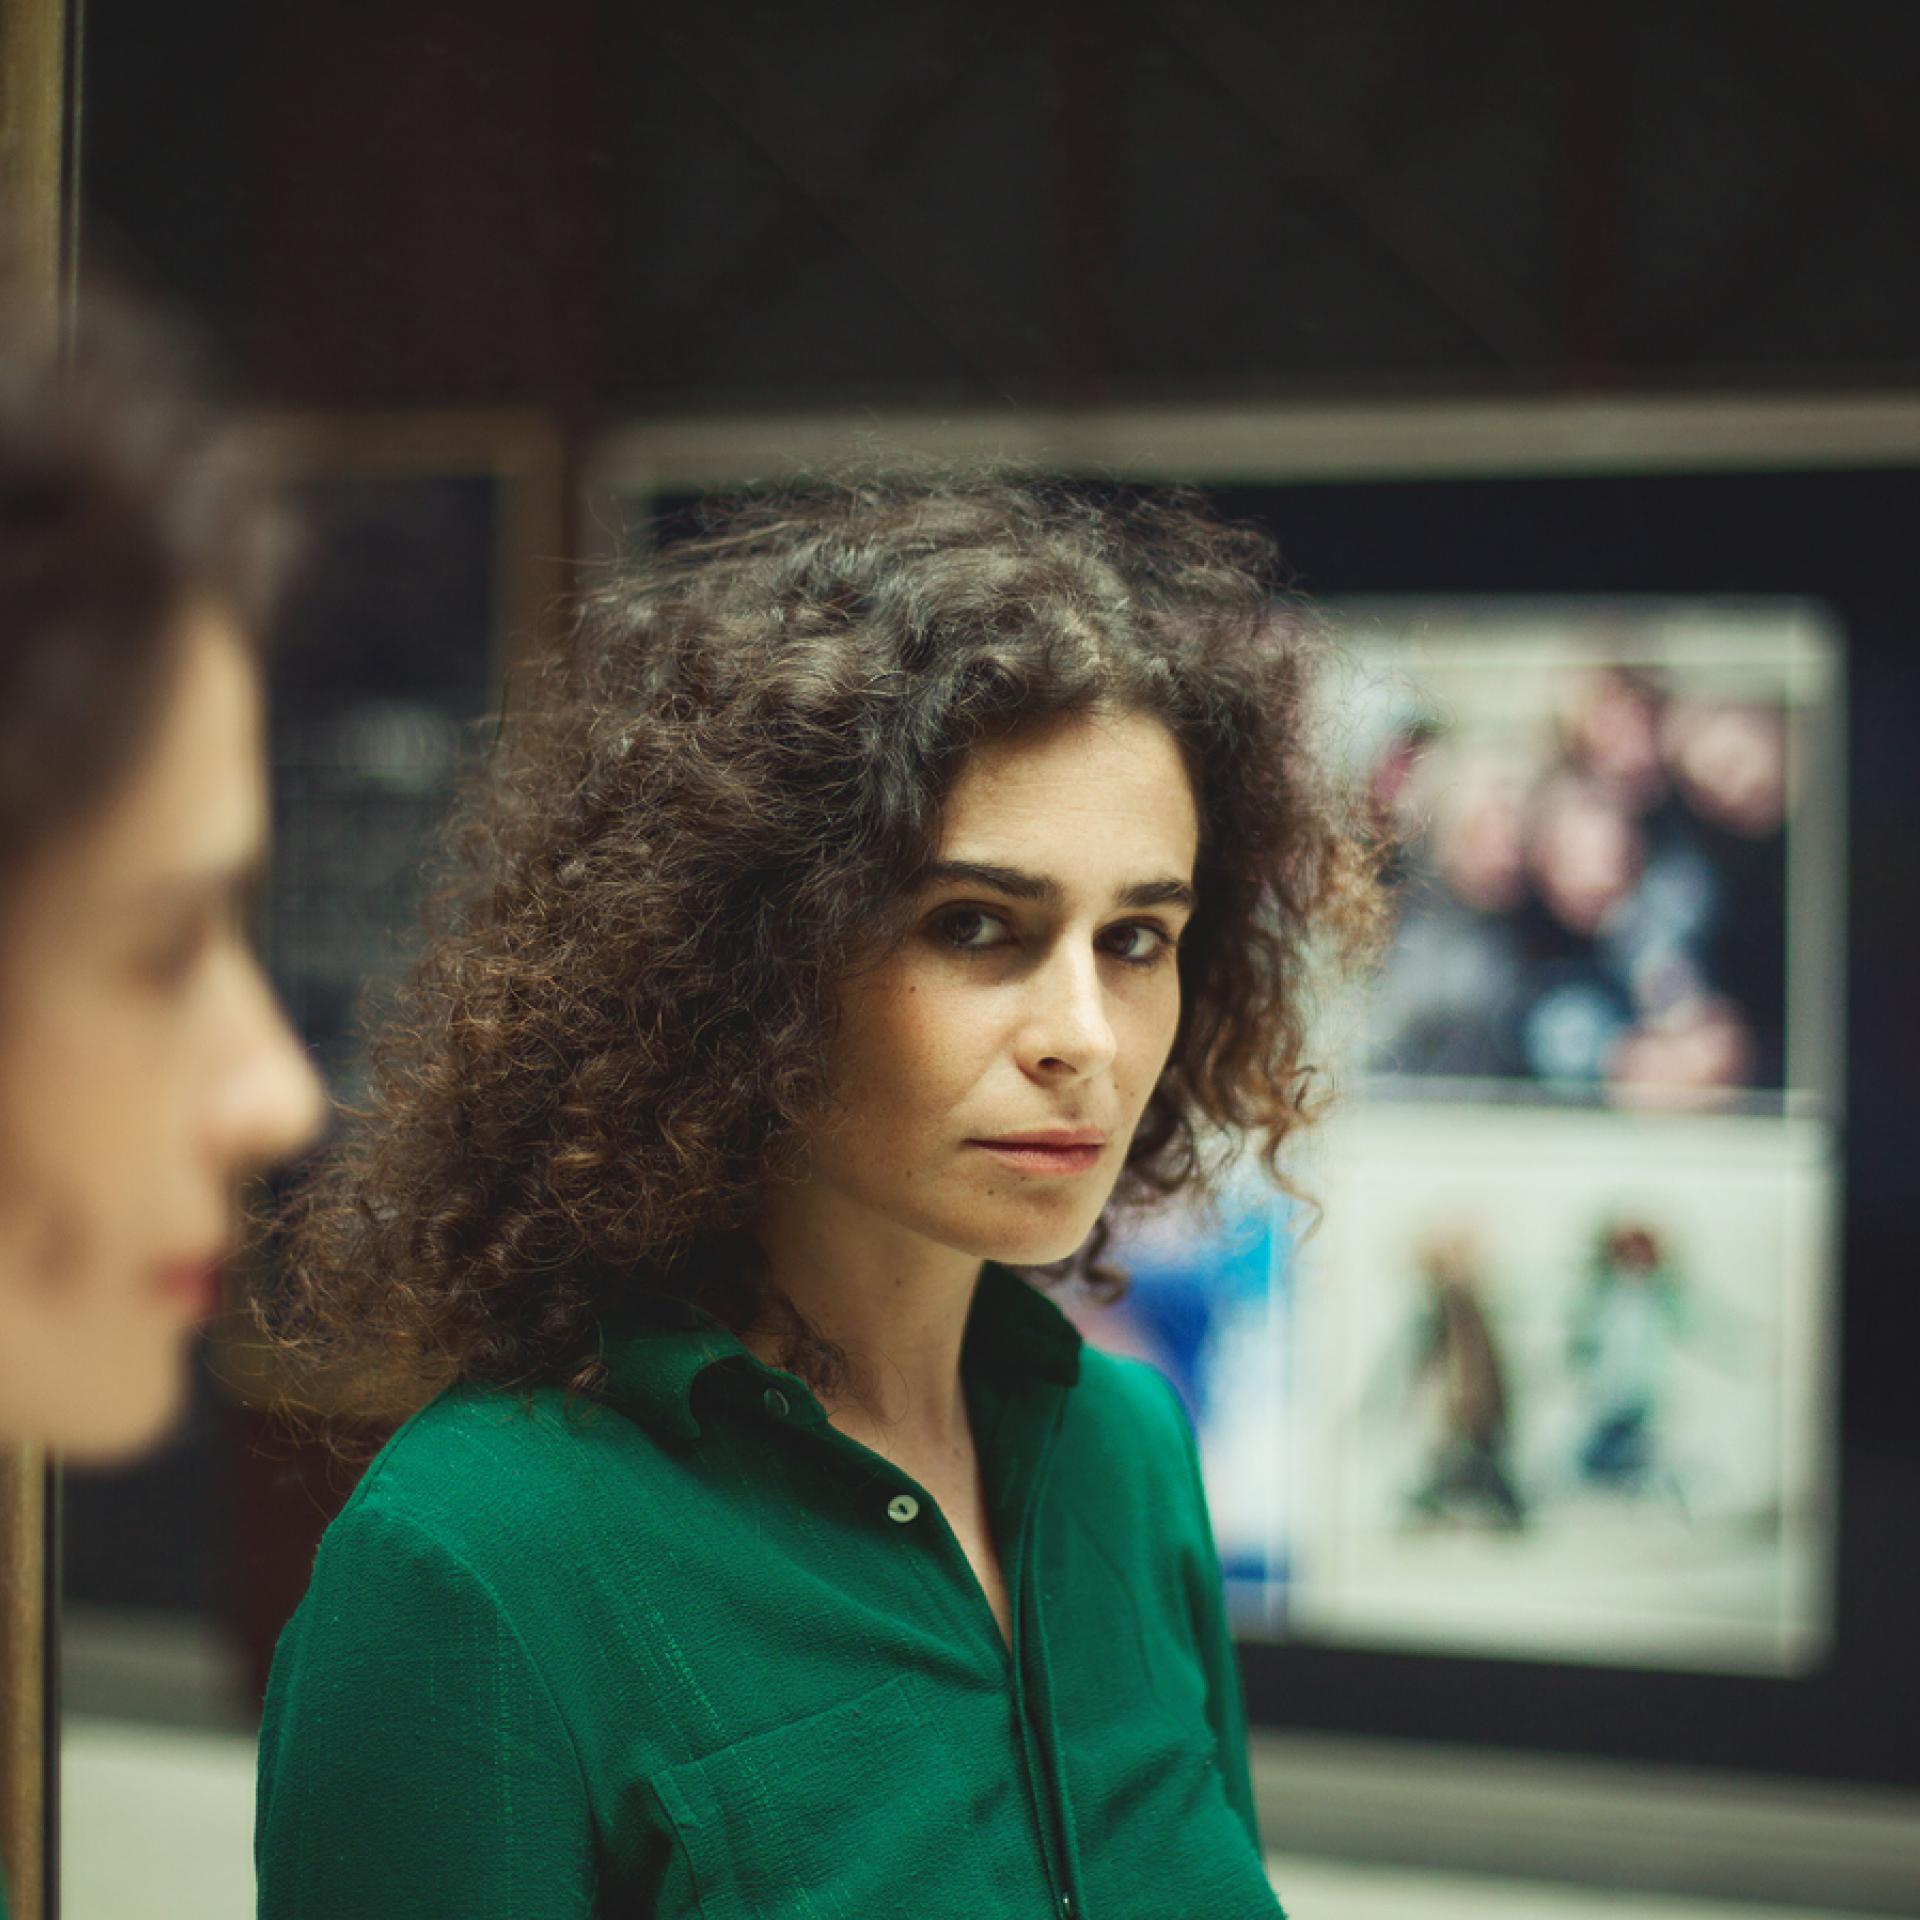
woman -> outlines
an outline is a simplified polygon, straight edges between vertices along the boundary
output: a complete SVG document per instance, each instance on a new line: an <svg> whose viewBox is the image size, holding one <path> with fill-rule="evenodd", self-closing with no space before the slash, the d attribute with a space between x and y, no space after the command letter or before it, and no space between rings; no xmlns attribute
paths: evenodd
<svg viewBox="0 0 1920 1920"><path fill-rule="evenodd" d="M323 1116L319 1084L271 997L245 937L245 901L261 863L266 822L260 680L251 637L260 619L273 531L228 439L182 399L158 336L120 312L90 310L66 350L0 291L0 1447L31 1445L90 1462L122 1460L167 1433L185 1401L191 1334L219 1303L220 1266L234 1243L240 1182L307 1139Z"/></svg>
<svg viewBox="0 0 1920 1920"><path fill-rule="evenodd" d="M304 1207L278 1336L323 1364L357 1351L374 1392L444 1390L383 1450L322 1545L309 1594L279 1646L263 1738L257 1849L264 1915L1147 1915L1270 1916L1246 1765L1242 1707L1191 1433L1157 1373L1095 1352L1017 1268L1095 1277L1111 1210L1197 1184L1204 1137L1246 1131L1270 1159L1305 1113L1301 987L1310 946L1358 945L1372 929L1367 861L1314 775L1299 636L1276 618L1264 545L1176 503L1118 505L987 480L824 487L743 506L604 589L506 741L467 837L478 885L426 962L371 1125Z"/></svg>
<svg viewBox="0 0 1920 1920"><path fill-rule="evenodd" d="M246 900L261 866L267 822L260 680L254 646L274 544L272 525L228 438L181 397L161 338L120 311L89 311L64 360L49 333L16 315L0 339L0 1437L95 1461L122 1458L160 1439L183 1404L190 1334L217 1304L221 1263L234 1244L239 1183L308 1139L323 1115L319 1084L272 998L246 938Z"/></svg>

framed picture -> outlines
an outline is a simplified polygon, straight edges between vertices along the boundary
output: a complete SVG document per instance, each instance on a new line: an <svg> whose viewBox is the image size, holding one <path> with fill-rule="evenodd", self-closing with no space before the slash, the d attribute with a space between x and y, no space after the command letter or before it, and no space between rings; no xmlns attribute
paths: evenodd
<svg viewBox="0 0 1920 1920"><path fill-rule="evenodd" d="M1814 1671L1831 1646L1836 1498L1831 1388L1836 1179L1832 1132L1814 1120L1637 1112L1631 1115L1379 1103L1351 1112L1329 1153L1325 1232L1303 1251L1305 1305L1297 1317L1301 1511L1287 1620L1295 1631L1342 1643L1694 1671L1795 1675Z"/></svg>
<svg viewBox="0 0 1920 1920"><path fill-rule="evenodd" d="M1348 667L1332 691L1353 778L1396 842L1397 934L1370 1001L1365 1065L1376 1098L1836 1114L1840 1104L1841 839L1843 639L1821 607L1794 601L1479 598L1451 601L1387 600L1333 605Z"/></svg>

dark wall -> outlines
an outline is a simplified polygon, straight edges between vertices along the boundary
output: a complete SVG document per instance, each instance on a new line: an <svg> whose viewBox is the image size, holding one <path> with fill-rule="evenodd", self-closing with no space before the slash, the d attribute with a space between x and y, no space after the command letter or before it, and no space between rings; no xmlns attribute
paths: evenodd
<svg viewBox="0 0 1920 1920"><path fill-rule="evenodd" d="M1898 384L1919 378L1920 9L1891 0L1584 0L1584 4L1435 6L1422 0L1239 0L720 7L389 0L246 7L233 0L89 0L84 180L92 210L215 326L259 395L300 404L533 403L575 420L658 406L1071 399L1116 395L1797 382Z"/></svg>

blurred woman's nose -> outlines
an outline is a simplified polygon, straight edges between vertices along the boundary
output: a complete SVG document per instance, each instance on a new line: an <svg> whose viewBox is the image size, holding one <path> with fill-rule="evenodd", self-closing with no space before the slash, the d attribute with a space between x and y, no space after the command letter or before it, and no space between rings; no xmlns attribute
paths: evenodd
<svg viewBox="0 0 1920 1920"><path fill-rule="evenodd" d="M234 1171L258 1170L298 1152L320 1133L328 1108L321 1081L259 966L251 954L237 954L230 997L231 1024L211 1122L215 1149Z"/></svg>
<svg viewBox="0 0 1920 1920"><path fill-rule="evenodd" d="M1035 1078L1081 1077L1100 1072L1111 1064L1118 1049L1097 956L1090 947L1070 948L1064 943L1035 970L1031 982L1031 1001L1020 1045L1022 1068Z"/></svg>

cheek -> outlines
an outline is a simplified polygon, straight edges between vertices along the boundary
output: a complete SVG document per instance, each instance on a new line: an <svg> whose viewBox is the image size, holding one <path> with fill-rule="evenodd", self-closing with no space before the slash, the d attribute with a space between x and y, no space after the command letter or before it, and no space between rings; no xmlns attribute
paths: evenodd
<svg viewBox="0 0 1920 1920"><path fill-rule="evenodd" d="M978 1078L989 1029L979 1006L965 1006L951 989L910 976L875 988L847 1007L835 1086L849 1126L901 1144L914 1135L939 1127Z"/></svg>
<svg viewBox="0 0 1920 1920"><path fill-rule="evenodd" d="M190 1332L183 1312L152 1291L153 1262L181 1245L180 1214L206 1211L195 1181L180 1021L156 1021L140 996L102 986L85 968L34 996L28 1017L11 1018L0 1088L0 1432L46 1443L78 1457L110 1462L153 1443L175 1418L185 1389Z"/></svg>
<svg viewBox="0 0 1920 1920"><path fill-rule="evenodd" d="M1165 1066L1178 1033L1181 1008L1179 984L1169 965L1164 981L1157 979L1150 983L1150 990L1128 1005L1118 1020L1118 1049L1115 1070L1123 1097L1143 1106Z"/></svg>
<svg viewBox="0 0 1920 1920"><path fill-rule="evenodd" d="M48 1444L77 1458L109 1463L156 1442L176 1419L186 1391L189 1330L181 1315L152 1296L112 1245L102 1241L78 1212L50 1199L28 1202L18 1195L0 1213L0 1435Z"/></svg>
<svg viewBox="0 0 1920 1920"><path fill-rule="evenodd" d="M206 1210L197 1190L190 1091L176 1031L136 1017L105 995L89 1008L65 1007L40 1023L10 1054L5 1087L0 1090L0 1211L13 1219L12 1240L29 1239L47 1256L38 1264L50 1271L134 1269L173 1240L182 1213Z"/></svg>
<svg viewBox="0 0 1920 1920"><path fill-rule="evenodd" d="M130 1210L118 1195L110 1163L50 1161L46 1153L26 1150L47 1145L43 1130L37 1128L13 1162L9 1177L0 1188L0 1275L8 1307L24 1324L110 1322L122 1306L135 1301L137 1277L124 1224Z"/></svg>

